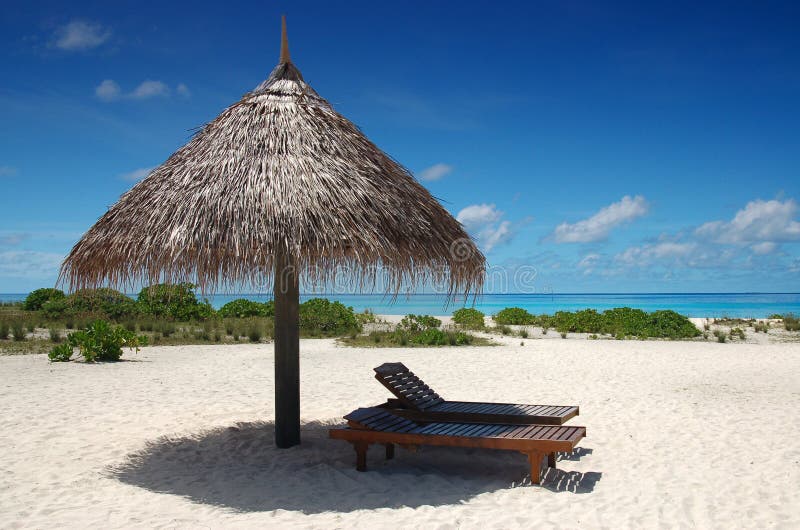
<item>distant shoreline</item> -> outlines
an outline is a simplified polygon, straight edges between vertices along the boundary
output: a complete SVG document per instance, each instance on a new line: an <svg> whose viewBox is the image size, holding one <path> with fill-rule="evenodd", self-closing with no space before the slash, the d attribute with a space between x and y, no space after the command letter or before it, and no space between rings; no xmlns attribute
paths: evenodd
<svg viewBox="0 0 800 530"><path fill-rule="evenodd" d="M658 310L671 310L691 318L766 318L773 314L800 313L800 293L501 293L497 294L485 293L473 301L472 296L460 297L448 303L444 295L428 293L403 294L392 300L392 295L378 294L363 294L308 293L300 295L302 300L317 297L338 300L360 312L368 309L377 314L392 315L418 314L439 315L448 315L460 307L475 307L490 316L507 307L521 307L535 314L553 314L558 311L575 311L590 308L600 312L617 307L631 307L650 312ZM207 298L215 309L236 298L244 298L262 302L272 299L272 293L259 293L198 295L198 298ZM0 303L9 303L23 300L28 293L0 293ZM133 299L137 295L129 294Z"/></svg>

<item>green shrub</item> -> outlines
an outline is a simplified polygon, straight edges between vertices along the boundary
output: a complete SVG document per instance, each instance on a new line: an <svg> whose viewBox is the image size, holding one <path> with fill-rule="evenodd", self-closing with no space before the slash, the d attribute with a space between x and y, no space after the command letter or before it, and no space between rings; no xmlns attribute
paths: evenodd
<svg viewBox="0 0 800 530"><path fill-rule="evenodd" d="M791 313L789 313L783 316L783 321L784 327L786 331L796 331L800 330L800 318Z"/></svg>
<svg viewBox="0 0 800 530"><path fill-rule="evenodd" d="M567 337L567 333L565 332L560 332L560 335L562 339L566 339Z"/></svg>
<svg viewBox="0 0 800 530"><path fill-rule="evenodd" d="M0 320L0 340L4 340L8 338L10 329L9 323L8 322L4 320Z"/></svg>
<svg viewBox="0 0 800 530"><path fill-rule="evenodd" d="M158 284L146 287L141 290L137 298L138 309L144 314L170 318L181 321L204 320L214 315L214 310L207 301L202 302L198 301L193 290L195 285L187 283L178 284Z"/></svg>
<svg viewBox="0 0 800 530"><path fill-rule="evenodd" d="M505 325L498 325L493 328L490 331L504 335L509 335L513 333L513 331L509 326Z"/></svg>
<svg viewBox="0 0 800 530"><path fill-rule="evenodd" d="M529 335L527 330L523 329L519 331L519 336L522 338L528 338Z"/></svg>
<svg viewBox="0 0 800 530"><path fill-rule="evenodd" d="M512 307L503 309L493 316L493 320L498 324L507 325L529 325L534 323L535 319L527 310L516 307Z"/></svg>
<svg viewBox="0 0 800 530"><path fill-rule="evenodd" d="M50 328L49 329L49 337L51 341L52 342L57 343L61 342L62 339L61 334L59 330L53 327L52 327Z"/></svg>
<svg viewBox="0 0 800 530"><path fill-rule="evenodd" d="M120 292L109 288L101 288L97 289L81 289L64 298L57 298L44 302L41 307L44 316L49 319L65 319L83 314L91 314L98 315L115 320L120 320L135 316L138 312L137 306L134 300Z"/></svg>
<svg viewBox="0 0 800 530"><path fill-rule="evenodd" d="M11 326L12 336L15 341L25 341L26 335L24 324L20 321L14 321Z"/></svg>
<svg viewBox="0 0 800 530"><path fill-rule="evenodd" d="M262 335L262 331L257 325L253 325L248 332L248 337L250 341L256 343L261 341Z"/></svg>
<svg viewBox="0 0 800 530"><path fill-rule="evenodd" d="M33 291L28 295L23 303L23 309L30 311L37 311L42 309L43 304L49 301L64 299L65 295L63 291L52 288L41 288Z"/></svg>
<svg viewBox="0 0 800 530"><path fill-rule="evenodd" d="M274 301L271 300L263 303L241 298L230 301L222 306L218 312L221 317L226 318L266 317L274 317Z"/></svg>
<svg viewBox="0 0 800 530"><path fill-rule="evenodd" d="M400 321L396 329L411 333L414 333L430 329L439 328L441 325L441 320L438 319L429 315L420 315L408 314Z"/></svg>
<svg viewBox="0 0 800 530"><path fill-rule="evenodd" d="M539 326L543 328L543 334L547 334L546 333L548 329L555 327L555 321L554 317L546 314L542 314L537 316L533 317L533 324Z"/></svg>
<svg viewBox="0 0 800 530"><path fill-rule="evenodd" d="M100 319L91 324L84 330L71 333L68 337L68 344L74 348L78 348L80 353L87 362L104 361L118 361L122 355L122 347L138 351L140 346L147 344L147 338L143 336L138 336L121 326L112 326L107 322Z"/></svg>
<svg viewBox="0 0 800 530"><path fill-rule="evenodd" d="M356 314L356 317L362 325L368 323L374 323L378 321L377 317L371 309L367 308L362 312Z"/></svg>
<svg viewBox="0 0 800 530"><path fill-rule="evenodd" d="M686 317L670 310L665 310L648 313L639 309L625 307L607 310L602 313L589 309L574 312L560 311L555 314L552 320L558 333L567 333L571 332L597 334L606 334L616 336L646 338L650 337L675 339L696 337L701 333Z"/></svg>
<svg viewBox="0 0 800 530"><path fill-rule="evenodd" d="M736 337L741 340L743 340L746 338L745 333L741 328L735 327L730 330L730 335L732 339Z"/></svg>
<svg viewBox="0 0 800 530"><path fill-rule="evenodd" d="M727 334L724 332L719 330L715 330L713 333L719 343L725 343L727 339Z"/></svg>
<svg viewBox="0 0 800 530"><path fill-rule="evenodd" d="M649 314L649 320L646 330L649 337L668 338L674 339L681 338L689 338L699 336L700 332L694 324L686 317L670 310L660 310Z"/></svg>
<svg viewBox="0 0 800 530"><path fill-rule="evenodd" d="M436 328L429 328L409 337L412 343L421 344L425 346L446 346L444 345L459 346L472 343L472 337L459 331L452 331L446 332Z"/></svg>
<svg viewBox="0 0 800 530"><path fill-rule="evenodd" d="M45 317L49 319L59 319L64 318L71 314L71 306L66 298L62 298L58 299L53 299L44 301L40 309Z"/></svg>
<svg viewBox="0 0 800 530"><path fill-rule="evenodd" d="M328 299L318 298L313 298L301 304L299 309L300 325L301 331L311 334L326 336L345 336L355 332L360 332L362 327L355 315L352 307L348 307L337 301L332 302Z"/></svg>
<svg viewBox="0 0 800 530"><path fill-rule="evenodd" d="M483 329L485 325L484 317L485 317L484 313L474 308L460 308L453 313L452 322L460 327L464 329Z"/></svg>
<svg viewBox="0 0 800 530"><path fill-rule="evenodd" d="M769 329L769 324L766 322L761 322L759 323L755 323L753 327L756 333L760 332L767 333Z"/></svg>
<svg viewBox="0 0 800 530"><path fill-rule="evenodd" d="M779 314L772 314L768 316L768 319L778 320L782 320L783 319L783 315Z"/></svg>
<svg viewBox="0 0 800 530"><path fill-rule="evenodd" d="M69 342L65 342L52 348L50 352L48 353L48 357L51 362L66 362L70 360L73 354L73 346Z"/></svg>

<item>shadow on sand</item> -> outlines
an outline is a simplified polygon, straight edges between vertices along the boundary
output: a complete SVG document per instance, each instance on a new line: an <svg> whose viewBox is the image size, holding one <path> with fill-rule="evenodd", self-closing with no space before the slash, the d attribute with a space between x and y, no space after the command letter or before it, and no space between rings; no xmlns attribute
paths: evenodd
<svg viewBox="0 0 800 530"><path fill-rule="evenodd" d="M179 495L198 503L209 504L243 512L283 509L314 513L329 511L347 512L362 509L412 507L461 503L479 494L530 483L526 458L523 454L501 451L425 447L413 454L399 449L394 460L384 461L382 446L371 446L368 457L369 472L361 473L354 469L355 454L350 444L327 438L327 429L334 425L316 422L304 424L302 432L302 446L280 450L274 446L274 424L265 422L239 424L186 437L157 439L110 470L111 476L125 483L155 492ZM592 491L602 473L580 473L549 469L543 486L551 491L583 493ZM572 454L560 458L574 460L581 456Z"/></svg>

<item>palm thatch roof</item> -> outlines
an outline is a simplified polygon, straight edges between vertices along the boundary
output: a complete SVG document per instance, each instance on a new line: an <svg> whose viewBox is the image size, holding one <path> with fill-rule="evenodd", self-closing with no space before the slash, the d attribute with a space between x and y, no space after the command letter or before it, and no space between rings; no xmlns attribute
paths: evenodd
<svg viewBox="0 0 800 530"><path fill-rule="evenodd" d="M426 280L443 284L450 294L478 291L482 286L486 260L462 227L406 169L381 150L309 86L289 56L284 34L280 61L267 79L197 132L193 138L120 198L85 234L63 262L60 279L73 288L97 286L189 281L203 289L247 284L261 285L272 280L276 252L284 253L307 280L318 282L357 277L373 283L385 274L384 286L391 291Z"/></svg>

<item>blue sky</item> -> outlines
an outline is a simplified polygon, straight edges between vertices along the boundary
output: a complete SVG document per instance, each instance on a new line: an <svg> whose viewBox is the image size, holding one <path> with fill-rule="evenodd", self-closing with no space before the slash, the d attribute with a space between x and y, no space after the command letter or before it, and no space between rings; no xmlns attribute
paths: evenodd
<svg viewBox="0 0 800 530"><path fill-rule="evenodd" d="M280 13L287 13L292 58L315 89L387 152L410 169L467 227L485 251L493 271L536 271L525 290L574 292L800 291L800 106L800 8L793 2L706 3L470 2L189 2L5 2L0 27L0 187L0 292L22 292L54 283L60 261L85 230L140 177L187 141L190 134L264 79L278 60Z"/></svg>

